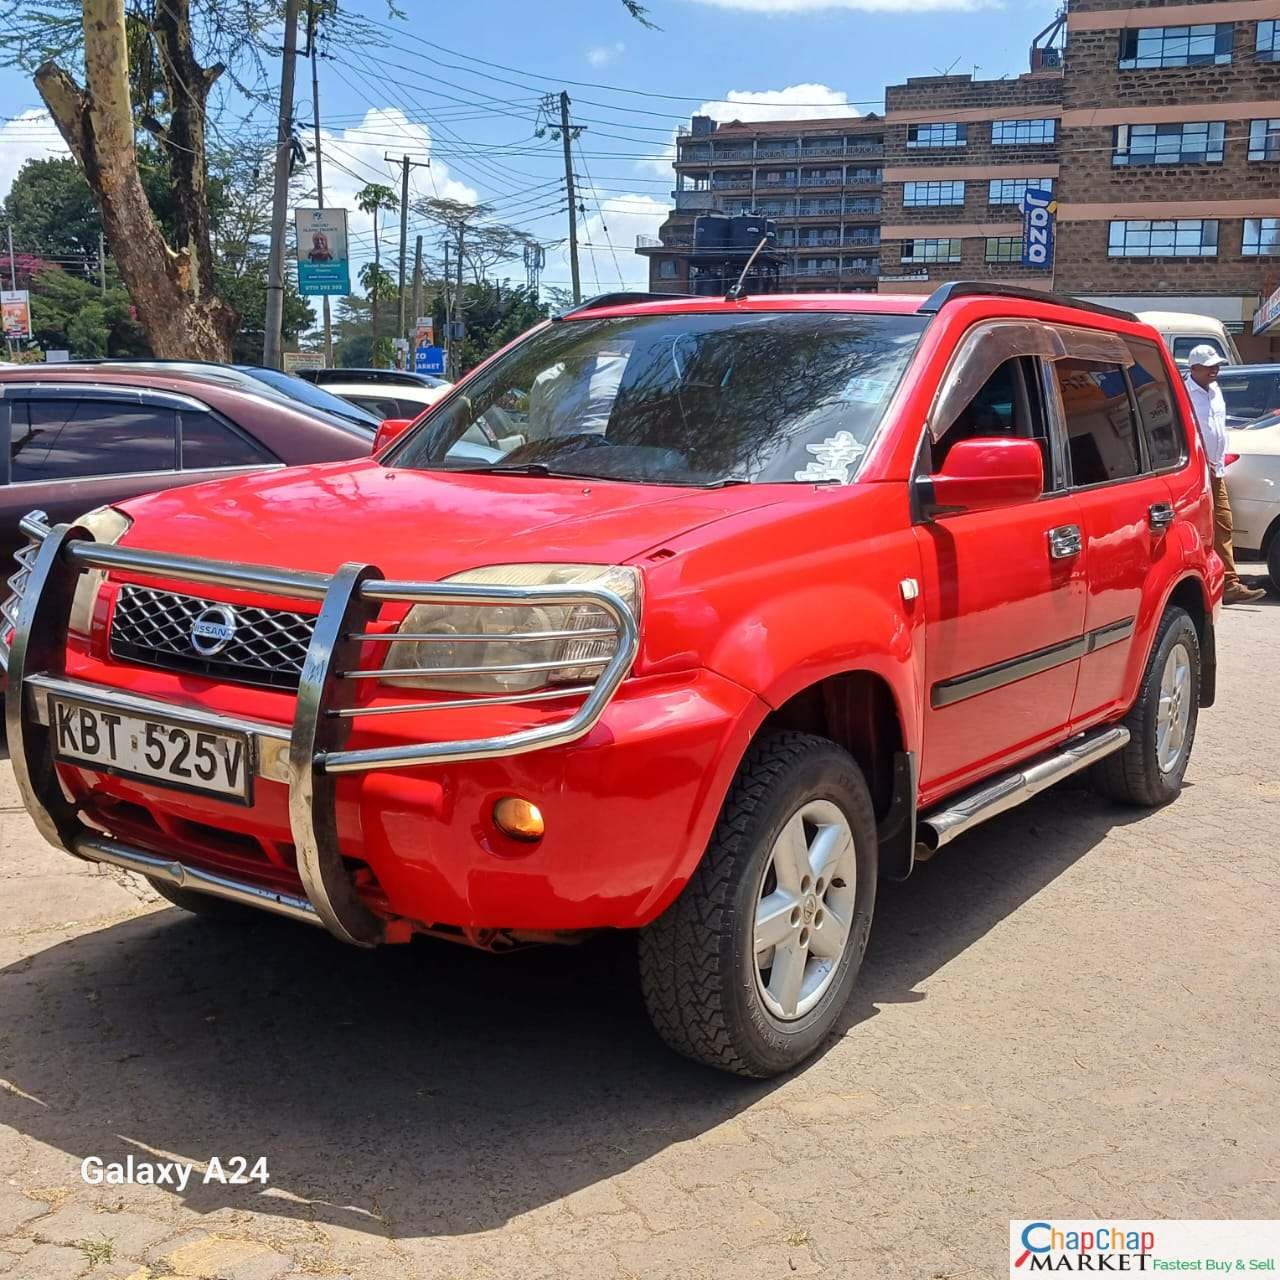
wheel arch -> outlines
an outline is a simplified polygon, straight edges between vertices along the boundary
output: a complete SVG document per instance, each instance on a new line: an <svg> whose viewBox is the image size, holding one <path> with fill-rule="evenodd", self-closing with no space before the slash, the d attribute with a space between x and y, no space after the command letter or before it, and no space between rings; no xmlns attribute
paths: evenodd
<svg viewBox="0 0 1280 1280"><path fill-rule="evenodd" d="M1196 629L1200 648L1200 675L1199 706L1212 707L1216 696L1216 643L1212 609L1204 583L1197 575L1189 574L1175 581L1158 616L1163 617L1170 607L1181 607L1190 617ZM1143 661L1143 671L1150 658L1150 645Z"/></svg>

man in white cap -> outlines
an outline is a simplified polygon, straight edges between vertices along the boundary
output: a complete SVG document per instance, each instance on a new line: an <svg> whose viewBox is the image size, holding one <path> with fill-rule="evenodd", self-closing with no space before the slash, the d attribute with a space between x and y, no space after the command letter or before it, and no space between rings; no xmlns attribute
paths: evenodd
<svg viewBox="0 0 1280 1280"><path fill-rule="evenodd" d="M1226 411L1224 397L1218 384L1219 366L1227 362L1214 346L1206 343L1195 346L1189 354L1189 367L1185 382L1196 417L1209 466L1214 508L1214 546L1225 567L1224 603L1229 605L1255 602L1264 597L1265 591L1247 587L1241 582L1235 564L1232 546L1233 521L1225 478L1225 457L1227 445Z"/></svg>

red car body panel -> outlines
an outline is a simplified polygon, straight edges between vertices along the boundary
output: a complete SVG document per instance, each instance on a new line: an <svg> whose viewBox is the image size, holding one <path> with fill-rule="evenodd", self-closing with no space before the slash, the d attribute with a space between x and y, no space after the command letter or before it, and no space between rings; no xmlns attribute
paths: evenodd
<svg viewBox="0 0 1280 1280"><path fill-rule="evenodd" d="M1193 429L1185 465L1170 472L1005 508L923 521L913 510L911 484L928 412L962 333L980 320L1011 315L1105 329L1150 341L1154 332L1136 323L1090 317L1060 303L978 298L947 305L929 325L856 481L850 485L764 484L712 490L542 477L411 472L366 459L155 494L122 505L135 521L121 545L327 573L349 560L375 563L386 576L436 580L479 566L536 561L634 565L644 575L640 651L632 673L589 734L571 745L503 759L342 776L337 787L342 852L372 870L371 903L417 922L471 928L559 930L645 925L673 899L697 866L739 761L769 713L829 676L865 672L890 694L904 750L918 757L920 808L1100 722L1117 719L1133 701L1161 613L1173 593L1193 585L1211 616L1221 595L1221 565L1214 556L1204 457ZM251 808L61 764L67 787L142 847L174 851L296 891L285 786L259 779ZM92 636L72 638L67 675L168 700L286 725L294 719L293 695L120 663L106 653L110 612L123 575L114 574L98 599ZM1132 637L951 705L934 706L930 691L951 679L1131 618ZM676 298L646 311L915 311L919 298L807 295L741 300ZM474 735L477 711L469 709L359 720L350 747ZM515 842L493 826L493 801L506 793L531 797L545 814L547 834L536 846ZM551 702L484 712L485 733L537 725L564 713ZM1065 562L1046 557L1046 530L1068 523L1083 530L1082 554ZM368 706L407 698L410 692L366 681L359 695ZM299 609L298 603L219 588L216 599ZM1177 517L1167 534L1151 534L1148 507L1169 502ZM1184 422L1195 422L1179 376L1165 357ZM394 627L408 606L384 606L379 625ZM380 661L383 650L367 643L363 666ZM634 303L592 315L632 314Z"/></svg>

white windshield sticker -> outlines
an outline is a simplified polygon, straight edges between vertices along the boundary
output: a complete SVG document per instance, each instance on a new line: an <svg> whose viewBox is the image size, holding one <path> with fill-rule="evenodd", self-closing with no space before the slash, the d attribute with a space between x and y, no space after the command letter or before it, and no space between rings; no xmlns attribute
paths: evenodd
<svg viewBox="0 0 1280 1280"><path fill-rule="evenodd" d="M879 403L888 389L889 384L887 380L861 376L851 378L845 389L845 398L855 402L873 404Z"/></svg>
<svg viewBox="0 0 1280 1280"><path fill-rule="evenodd" d="M865 451L866 447L849 432L842 430L818 443L807 445L805 449L815 455L815 460L793 474L796 481L827 481L836 480L846 484L849 480L849 471Z"/></svg>

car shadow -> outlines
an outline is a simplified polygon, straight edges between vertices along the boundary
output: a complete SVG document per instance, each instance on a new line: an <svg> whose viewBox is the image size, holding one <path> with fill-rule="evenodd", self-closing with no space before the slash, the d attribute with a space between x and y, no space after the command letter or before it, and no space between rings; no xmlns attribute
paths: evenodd
<svg viewBox="0 0 1280 1280"><path fill-rule="evenodd" d="M625 935L604 936L576 949L551 948L498 957L432 941L368 952L344 948L317 930L274 920L235 929L163 910L57 944L0 970L0 1078L0 1123L74 1157L205 1160L211 1155L267 1156L271 1192L192 1181L181 1195L187 1209L204 1214L229 1206L401 1238L481 1232L607 1178L727 1121L778 1086L721 1075L670 1054L648 1027L635 973L633 948ZM885 1004L925 1000L920 984L1092 850L1114 826L1138 815L1059 789L959 840L904 883L883 886L870 951L854 997L827 1050Z"/></svg>

